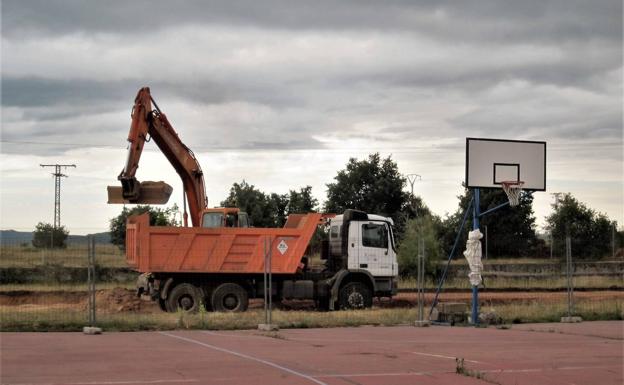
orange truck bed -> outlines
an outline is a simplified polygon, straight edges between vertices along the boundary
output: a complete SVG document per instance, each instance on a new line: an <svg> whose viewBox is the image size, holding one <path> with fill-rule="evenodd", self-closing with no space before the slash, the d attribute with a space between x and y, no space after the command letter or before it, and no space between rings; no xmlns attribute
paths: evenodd
<svg viewBox="0 0 624 385"><path fill-rule="evenodd" d="M315 213L309 214L291 214L283 228L224 228L174 227L149 226L149 214L129 217L126 232L126 258L129 266L140 272L236 273L264 273L265 248L272 253L272 274L294 274L297 269L317 226L323 222L327 215Z"/></svg>

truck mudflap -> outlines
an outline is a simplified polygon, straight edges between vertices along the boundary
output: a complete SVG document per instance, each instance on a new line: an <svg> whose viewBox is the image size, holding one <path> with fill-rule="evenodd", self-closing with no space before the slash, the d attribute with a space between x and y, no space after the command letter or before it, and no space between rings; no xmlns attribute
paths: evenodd
<svg viewBox="0 0 624 385"><path fill-rule="evenodd" d="M144 296L150 296L151 288L153 280L151 273L144 273L139 275L137 279L136 286L136 295L140 298Z"/></svg>
<svg viewBox="0 0 624 385"><path fill-rule="evenodd" d="M154 301L161 299L166 299L169 290L173 282L173 278L169 278L164 281L158 279L151 273L142 273L137 279L136 288L137 286L137 297Z"/></svg>

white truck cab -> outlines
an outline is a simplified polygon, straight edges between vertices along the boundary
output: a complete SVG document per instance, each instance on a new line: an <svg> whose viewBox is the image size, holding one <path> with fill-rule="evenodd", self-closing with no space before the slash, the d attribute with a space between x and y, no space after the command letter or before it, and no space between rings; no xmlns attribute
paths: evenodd
<svg viewBox="0 0 624 385"><path fill-rule="evenodd" d="M337 266L333 266L336 271L341 268L351 271L367 271L375 280L376 292L385 293L391 293L396 291L396 279L398 275L398 267L395 242L393 235L393 220L390 218L349 209L345 214L337 216L330 221L329 241L331 258L337 261Z"/></svg>

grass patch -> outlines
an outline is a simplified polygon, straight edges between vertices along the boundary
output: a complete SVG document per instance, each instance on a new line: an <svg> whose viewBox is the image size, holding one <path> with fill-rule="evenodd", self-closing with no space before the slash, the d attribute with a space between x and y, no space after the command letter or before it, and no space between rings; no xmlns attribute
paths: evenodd
<svg viewBox="0 0 624 385"><path fill-rule="evenodd" d="M495 306L494 309L498 315L500 315L505 323L522 323L559 322L562 316L567 316L567 303L544 303L536 301L509 304L503 304ZM598 301L592 300L577 301L574 306L574 310L573 315L580 316L586 321L607 320L624 320L624 301L620 299L607 299L609 298ZM483 308L486 312L489 308Z"/></svg>
<svg viewBox="0 0 624 385"><path fill-rule="evenodd" d="M15 267L25 268L51 264L56 264L68 267L86 267L88 264L88 249L87 244L78 244L76 245L70 245L63 249L56 249L36 248L31 245L4 245L0 246L0 268ZM111 267L128 267L124 254L117 246L110 244L96 244L95 248L97 265Z"/></svg>
<svg viewBox="0 0 624 385"><path fill-rule="evenodd" d="M528 290L537 289L563 289L567 288L567 280L565 276L557 277L542 277L538 276L530 277L501 277L503 276L492 277L484 276L485 289L524 289ZM573 286L586 289L602 289L614 287L622 287L624 283L621 277L615 276L579 276L573 278ZM447 279L444 283L444 289L470 289L471 287L467 278L460 277ZM415 278L402 278L399 282L399 288L404 289L416 289L417 286ZM436 289L438 282L427 278L424 286L428 289Z"/></svg>
<svg viewBox="0 0 624 385"><path fill-rule="evenodd" d="M180 312L174 313L140 314L97 314L97 326L109 331L171 330L176 329L234 330L245 329L256 329L257 325L264 322L264 313L261 309L242 313L205 313L189 314ZM416 311L411 309L370 309L372 310L327 312L301 311L273 311L272 319L281 329L292 328L309 328L350 327L366 325L388 326L412 323L416 316ZM79 331L87 324L86 311L80 312L64 312L60 314L48 311L35 310L12 312L0 312L0 331Z"/></svg>
<svg viewBox="0 0 624 385"><path fill-rule="evenodd" d="M264 313L261 309L241 313L211 313L202 311L196 314L176 313L134 314L130 313L108 314L97 314L97 326L107 331L131 331L187 329L222 330L256 329L257 325L264 322ZM365 325L382 326L411 325L417 317L417 310L404 308L386 309L374 308L368 310L327 312L305 311L273 311L272 320L280 329L303 328L353 327ZM75 311L45 309L12 311L10 307L0 307L0 331L80 331L87 323L87 310ZM494 310L507 323L559 322L561 316L567 315L566 304L543 304L536 301L512 304L498 305L492 308L484 307L483 311ZM617 299L607 299L599 301L577 301L575 315L579 315L585 320L622 320L624 315L624 301Z"/></svg>

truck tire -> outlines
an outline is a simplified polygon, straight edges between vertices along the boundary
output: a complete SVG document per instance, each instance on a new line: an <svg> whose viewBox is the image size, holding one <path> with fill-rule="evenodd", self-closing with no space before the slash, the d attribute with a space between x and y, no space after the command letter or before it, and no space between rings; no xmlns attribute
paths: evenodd
<svg viewBox="0 0 624 385"><path fill-rule="evenodd" d="M359 282L349 282L340 289L338 297L338 301L341 309L356 309L371 308L373 299L370 288L363 283Z"/></svg>
<svg viewBox="0 0 624 385"><path fill-rule="evenodd" d="M175 312L179 309L186 312L197 312L199 308L202 299L201 292L198 288L191 284L187 283L182 283L175 286L169 293L165 304L168 312Z"/></svg>
<svg viewBox="0 0 624 385"><path fill-rule="evenodd" d="M247 291L237 283L225 283L218 286L213 292L211 298L211 306L214 311L223 312L242 312L247 310L249 301Z"/></svg>

